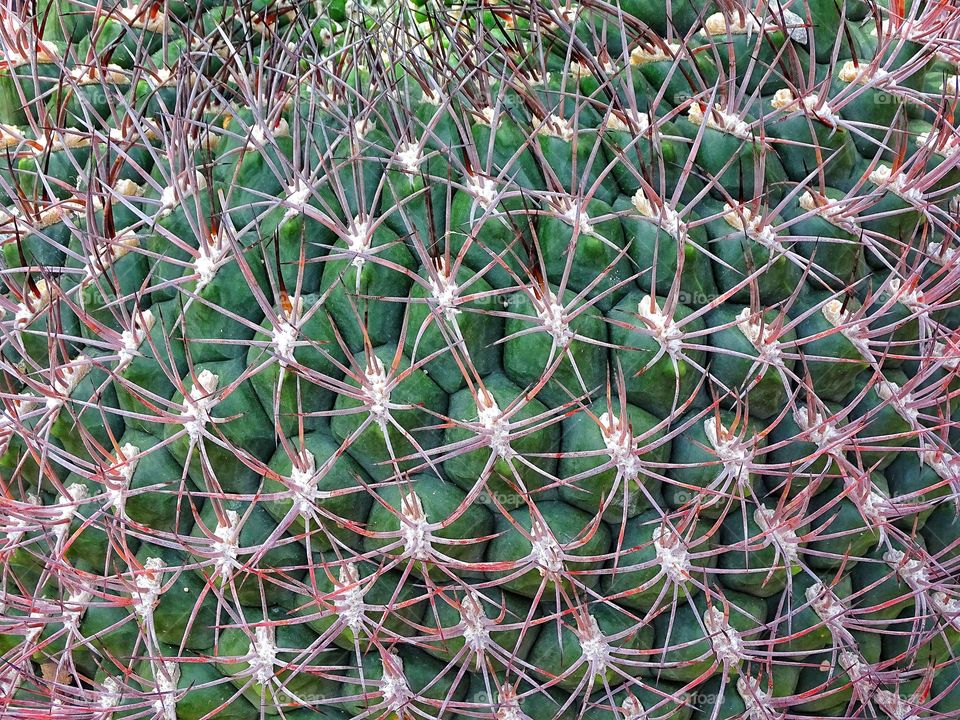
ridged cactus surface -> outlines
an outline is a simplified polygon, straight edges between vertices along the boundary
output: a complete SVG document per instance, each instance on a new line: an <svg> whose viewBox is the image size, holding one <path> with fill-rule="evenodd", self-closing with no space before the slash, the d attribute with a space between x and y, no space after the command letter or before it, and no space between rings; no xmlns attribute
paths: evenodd
<svg viewBox="0 0 960 720"><path fill-rule="evenodd" d="M0 0L0 655L0 717L210 719L778 720L784 718L936 719L960 716L960 422L960 132L960 8L945 0L624 0L436 3L362 2Z"/></svg>

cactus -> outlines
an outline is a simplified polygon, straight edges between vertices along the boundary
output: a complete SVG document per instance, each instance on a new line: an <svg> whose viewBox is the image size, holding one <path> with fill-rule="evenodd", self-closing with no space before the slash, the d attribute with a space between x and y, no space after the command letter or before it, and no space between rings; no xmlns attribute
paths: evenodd
<svg viewBox="0 0 960 720"><path fill-rule="evenodd" d="M959 15L952 3L927 0L651 0L448 3L385 0L300 2L0 0L0 717L320 719L583 720L958 717L960 634L960 246Z"/></svg>

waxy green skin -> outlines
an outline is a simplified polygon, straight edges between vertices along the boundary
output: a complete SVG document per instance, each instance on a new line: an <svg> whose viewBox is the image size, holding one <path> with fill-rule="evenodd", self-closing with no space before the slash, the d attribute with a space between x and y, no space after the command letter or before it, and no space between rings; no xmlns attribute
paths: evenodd
<svg viewBox="0 0 960 720"><path fill-rule="evenodd" d="M546 501L538 504L538 508L549 531L560 546L567 547L566 553L574 559L563 561L569 571L576 573L575 584L589 588L595 586L599 579L596 571L602 563L594 559L580 561L575 558L593 558L608 552L611 534L604 522L596 524L591 536L587 537L583 534L589 526L589 515L560 501ZM529 537L533 524L529 508L522 507L510 513L512 521L497 516L495 528L499 535L487 545L487 561L514 563L528 557L533 549ZM552 593L557 583L550 577L541 577L535 565L519 576L503 583L504 588L528 597L535 597L542 585L545 592ZM498 570L488 570L487 574L490 579L502 578L515 573ZM560 585L569 589L575 583L562 579Z"/></svg>
<svg viewBox="0 0 960 720"><path fill-rule="evenodd" d="M663 486L664 499L669 507L677 508L692 504L696 504L702 517L715 518L725 514L724 509L731 500L752 494L758 471L753 458L761 454L765 441L754 421L741 419L729 411L715 414L696 413L681 419L685 429L672 444L671 468L667 473L671 481ZM721 445L725 434L744 448L742 460L739 454L726 458L707 433L706 425L709 423Z"/></svg>
<svg viewBox="0 0 960 720"><path fill-rule="evenodd" d="M770 349L765 356L739 326L739 317L746 308L731 304L726 304L706 315L706 326L717 329L709 336L710 345L717 350L711 355L711 374L732 394L724 404L734 406L739 398L745 396L750 415L765 420L781 410L786 403L787 391L783 383L783 376L794 369L795 361L782 353L788 353L797 336L792 329L776 332L778 321L782 328L789 320L769 310L756 320L763 337L775 341L761 343Z"/></svg>
<svg viewBox="0 0 960 720"><path fill-rule="evenodd" d="M560 345L537 318L537 307L529 292L515 292L508 297L509 311L504 330L505 335L503 365L506 375L518 385L529 390L536 387L536 398L553 406L561 405L587 393L592 393L606 381L608 328L598 310L592 306L567 319L569 329L573 334L569 341ZM568 290L557 304L565 306L573 300L574 294ZM553 370L545 383L540 384L547 369Z"/></svg>
<svg viewBox="0 0 960 720"><path fill-rule="evenodd" d="M655 220L639 214L635 209L632 197L619 197L612 206L620 215L623 232L623 240L638 276L636 282L642 290L664 297L670 294L675 285L678 268L680 269L679 296L683 303L691 307L700 307L718 294L709 255L711 251L708 236L704 227L696 224L700 218L685 208L681 210L681 221L686 224L682 246L682 261L678 254L679 240Z"/></svg>
<svg viewBox="0 0 960 720"><path fill-rule="evenodd" d="M616 567L602 577L601 587L605 595L614 599L618 604L636 611L648 611L655 608L657 600L664 594L670 595L677 586L661 572L661 565L653 540L655 532L662 527L662 520L655 510L649 509L630 519L625 527L621 543L623 550L617 559ZM710 525L704 521L698 521L693 528L673 528L685 539L690 555L690 577L700 576L699 568L713 568L717 562L715 554L708 553L714 544L710 535ZM683 589L695 598L701 591L695 583L685 582Z"/></svg>
<svg viewBox="0 0 960 720"><path fill-rule="evenodd" d="M368 551L380 550L384 555L409 559L410 548L405 541L408 523L417 521L404 512L410 492L415 494L421 504L424 519L432 526L439 525L429 531L430 549L438 558L454 567L459 563L482 563L488 537L493 534L493 516L485 506L468 503L466 494L455 486L432 474L411 475L405 482L380 485L365 526L371 534L364 538L364 549ZM425 570L433 563L425 563ZM382 533L381 538L371 533Z"/></svg>
<svg viewBox="0 0 960 720"><path fill-rule="evenodd" d="M298 310L288 315L281 305L274 310L276 320L269 317L264 318L262 329L254 335L246 359L247 367L260 369L251 375L250 382L264 411L279 424L284 433L294 436L302 426L305 431L317 430L326 427L328 420L324 414L332 408L336 394L331 385L341 379L346 362L346 356L337 336L337 329L318 295L301 295ZM286 356L276 340L292 326L297 329L301 340L290 351L291 357Z"/></svg>
<svg viewBox="0 0 960 720"><path fill-rule="evenodd" d="M589 413L582 412L565 419L563 426L562 457L559 464L559 475L567 480L560 489L560 497L571 505L593 514L601 512L605 521L615 524L633 516L649 507L651 496L658 505L661 500L655 475L657 471L651 468L650 475L640 471L635 474L622 467L618 467L606 444L605 435L609 434L612 442L635 447L645 461L651 463L667 463L670 455L670 442L664 439L664 433L656 417L634 406L614 407L611 414L617 416L620 425L606 434L602 424L602 416L611 410L603 400L592 405Z"/></svg>
<svg viewBox="0 0 960 720"><path fill-rule="evenodd" d="M315 632L324 637L329 637L332 643L348 651L353 651L358 647L368 651L376 640L385 637L407 637L414 635L427 609L422 588L415 587L412 582L400 583L402 575L397 571L384 571L370 563L356 563L358 582L354 583L347 577L341 578L340 574L346 565L332 553L314 553L313 560L316 567L313 580L315 591L312 598L288 593L282 605L299 617ZM363 624L356 628L341 618L337 608L346 590L361 588L365 607Z"/></svg>
<svg viewBox="0 0 960 720"><path fill-rule="evenodd" d="M584 657L581 640L577 632L584 632L584 627L577 625L573 617L564 623L560 632L541 632L531 650L528 659L538 670L540 675L547 680L559 679L556 686L569 690L576 690L586 679L598 684L603 678L612 683L620 675L613 666L592 677L587 661ZM618 608L614 609L607 605L597 605L591 614L602 634L606 636L621 636L611 642L613 659L611 665L617 665L617 661L635 662L643 658L637 652L649 650L653 644L654 630L650 625L637 625L637 615ZM633 675L640 674L640 669L624 664L620 671Z"/></svg>
<svg viewBox="0 0 960 720"><path fill-rule="evenodd" d="M702 367L706 356L703 351L692 347L681 349L681 354L674 358L669 355L641 317L640 304L644 302L644 311L649 310L649 303L644 292L633 291L608 313L607 321L611 343L628 351L617 356L619 367L613 370L622 372L628 400L637 406L660 417L671 409L681 406L694 392L701 376L698 367ZM679 324L688 332L701 331L706 327L700 317L683 322L693 311L682 304L676 304L672 314L673 322ZM667 311L664 298L656 298L657 307L663 312Z"/></svg>
<svg viewBox="0 0 960 720"><path fill-rule="evenodd" d="M694 606L685 604L678 607L675 617L671 618L671 613L663 613L656 618L655 625L658 645L664 649L659 656L652 657L651 661L662 665L656 671L664 678L677 682L688 682L699 676L717 661L711 649L710 636L701 625L703 616L708 606L704 594L694 599ZM761 599L727 590L724 595L730 604L729 610L724 607L717 608L729 614L725 621L746 640L758 635L757 629L765 623L767 615L766 607ZM728 670L734 677L739 671L737 666L730 666Z"/></svg>
<svg viewBox="0 0 960 720"><path fill-rule="evenodd" d="M454 276L450 270L433 272L422 267L419 280L411 288L405 353L417 364L446 392L451 395L467 384L460 366L469 359L479 375L485 376L499 369L501 352L499 341L503 334L501 318L486 314L491 308L498 309L500 301L484 278L462 265ZM452 309L442 306L436 293L444 293L446 287L455 288L457 303Z"/></svg>
<svg viewBox="0 0 960 720"><path fill-rule="evenodd" d="M417 447L429 449L438 446L441 441L441 431L436 425L434 413L444 413L447 408L448 397L422 370L411 365L406 357L400 356L396 368L392 368L397 355L395 349L388 346L382 346L372 351L382 364L391 385L388 407L390 417L379 419L371 414L362 396L339 394L333 409L339 413L332 417L330 427L333 437L343 444L349 442L348 451L375 480L382 481L394 475L397 466L408 469L418 462L416 452ZM360 353L353 358L354 372L363 373L368 364L366 353ZM355 378L350 378L350 385L359 386Z"/></svg>
<svg viewBox="0 0 960 720"><path fill-rule="evenodd" d="M271 423L261 408L244 370L242 362L226 361L193 366L193 375L183 377L182 386L189 392L194 386L195 380L205 369L219 377L219 389L214 393L201 397L213 397L216 401L209 411L212 422L205 426L205 432L210 436L202 436L194 443L186 430L173 423L165 425L163 437L170 441L169 450L178 462L186 465L188 474L194 481L206 487L209 483L200 453L203 452L219 487L226 492L250 492L256 489L259 481L256 462L265 463L274 452L276 445ZM220 434L229 442L228 448L217 442ZM174 402L183 404L183 395L178 392L174 397Z"/></svg>
<svg viewBox="0 0 960 720"><path fill-rule="evenodd" d="M288 439L292 454L283 446L279 446L269 465L270 472L264 475L263 489L266 494L285 493L290 485L298 489L295 498L285 497L265 501L264 505L276 522L282 525L289 523L289 531L297 535L306 532L308 528L323 528L323 533L315 533L303 541L312 552L331 550L334 540L358 548L361 540L355 529L367 520L373 500L364 488L372 483L365 471L333 438L321 430L304 434L302 443L297 435ZM292 477L296 466L312 483L302 491ZM302 455L303 451L311 453L314 459L314 473L307 472L309 465ZM320 496L314 497L314 489Z"/></svg>
<svg viewBox="0 0 960 720"><path fill-rule="evenodd" d="M473 443L444 461L443 468L447 477L466 491L471 491L480 479L484 482L483 495L509 510L523 503L524 491L532 498L545 498L557 494L554 489L543 490L556 472L557 463L552 454L560 443L561 431L558 418L542 426L537 419L550 418L550 410L536 398L532 398L500 373L485 377L484 388L493 398L506 421L524 432L509 442L510 451L502 454L488 444L472 449ZM479 423L477 401L470 389L464 389L451 396L447 415L460 423ZM474 434L466 427L454 425L444 431L444 445L455 445L472 440Z"/></svg>
<svg viewBox="0 0 960 720"><path fill-rule="evenodd" d="M485 616L495 627L490 627L489 636L492 647L484 651L483 660L491 659L498 668L503 666L502 656L523 660L527 658L540 632L540 625L527 625L528 618L536 620L540 615L540 610L527 599L512 593L498 590L494 592L486 591L474 592L474 598L480 604ZM459 657L458 665L475 667L479 653L475 653L466 643L465 634L467 630L464 606L466 596L463 591L452 591L443 595L436 604L436 613L427 612L423 619L424 624L437 638L423 649L429 654L444 661L451 661Z"/></svg>
<svg viewBox="0 0 960 720"><path fill-rule="evenodd" d="M345 665L349 662L347 652L337 649L319 650L318 636L299 626L282 624L288 614L280 607L271 607L266 617L260 609L245 608L241 626L226 628L220 635L214 664L219 672L226 676L251 704L258 708L262 707L265 714L287 716L287 711L302 705L337 696L341 684L333 672L327 677L313 669L318 666L325 668ZM275 646L280 650L275 657L278 672L268 684L258 682L255 676L257 669L247 660L250 650L256 648L256 627L276 623L273 628Z"/></svg>

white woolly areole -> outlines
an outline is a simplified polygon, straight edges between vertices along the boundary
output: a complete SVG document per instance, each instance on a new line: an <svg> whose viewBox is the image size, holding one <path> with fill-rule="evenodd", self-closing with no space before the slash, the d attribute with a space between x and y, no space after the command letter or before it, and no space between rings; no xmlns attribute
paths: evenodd
<svg viewBox="0 0 960 720"><path fill-rule="evenodd" d="M780 364L782 355L781 346L777 338L775 330L769 323L764 322L762 313L754 313L748 308L744 308L736 317L738 330L746 337L758 352L762 359L773 364Z"/></svg>
<svg viewBox="0 0 960 720"><path fill-rule="evenodd" d="M558 301L552 290L546 289L541 297L534 296L533 303L538 316L543 326L551 336L555 344L560 347L564 347L576 336L570 327L565 308Z"/></svg>
<svg viewBox="0 0 960 720"><path fill-rule="evenodd" d="M30 63L34 57L38 64L48 64L56 62L59 57L59 52L53 43L39 40L33 32L31 27L27 25L11 10L0 14L0 32L6 37L15 41L2 49L5 51L0 56L0 61L13 68ZM21 38L25 39L32 47L31 51L23 52L16 46Z"/></svg>
<svg viewBox="0 0 960 720"><path fill-rule="evenodd" d="M777 522L776 513L773 509L761 506L754 511L754 520L765 534L766 544L773 543L788 564L798 562L800 540L796 533L784 522Z"/></svg>
<svg viewBox="0 0 960 720"><path fill-rule="evenodd" d="M642 113L629 109L625 111L626 121L622 120L617 114L611 113L607 116L606 127L611 130L621 132L630 132L632 126L634 131L639 135L645 135L649 130L652 124L648 113Z"/></svg>
<svg viewBox="0 0 960 720"><path fill-rule="evenodd" d="M176 695L180 674L179 666L174 661L163 661L154 665L154 675L155 689L160 696L153 704L154 710L162 716L163 720L177 720L176 707Z"/></svg>
<svg viewBox="0 0 960 720"><path fill-rule="evenodd" d="M294 462L287 483L293 492L293 506L297 513L304 517L312 517L314 513L314 504L320 493L317 487L316 459L314 455L308 450L304 450L303 455L305 463L305 468L301 468Z"/></svg>
<svg viewBox="0 0 960 720"><path fill-rule="evenodd" d="M165 564L160 558L148 557L144 563L142 571L137 573L134 579L134 589L131 596L135 613L142 619L146 619L151 616L162 592L162 574Z"/></svg>
<svg viewBox="0 0 960 720"><path fill-rule="evenodd" d="M126 255L132 250L139 247L139 239L134 232L127 232L118 236L111 242L99 243L93 253L86 258L86 275L81 281L81 285L88 285L114 263Z"/></svg>
<svg viewBox="0 0 960 720"><path fill-rule="evenodd" d="M206 189L206 180L203 174L197 169L191 179L187 173L180 174L173 183L162 191L160 199L160 216L164 217L170 214L182 199L196 191L200 191Z"/></svg>
<svg viewBox="0 0 960 720"><path fill-rule="evenodd" d="M908 558L905 553L892 548L883 555L883 560L889 564L914 592L925 592L931 587L931 579L929 570L922 560L915 558Z"/></svg>
<svg viewBox="0 0 960 720"><path fill-rule="evenodd" d="M461 314L461 310L457 308L459 299L458 295L459 289L454 277L450 275L445 258L441 257L437 261L437 271L436 276L430 275L427 279L433 299L439 309L443 314L447 321L453 324L457 315Z"/></svg>
<svg viewBox="0 0 960 720"><path fill-rule="evenodd" d="M889 72L880 67L872 68L870 64L865 65L861 65L851 60L849 60L844 63L839 72L839 76L840 80L847 83L857 82L866 83L872 81L878 87L889 76Z"/></svg>
<svg viewBox="0 0 960 720"><path fill-rule="evenodd" d="M495 715L496 720L532 720L529 716L522 711L519 701L514 690L506 684L498 688L497 707Z"/></svg>
<svg viewBox="0 0 960 720"><path fill-rule="evenodd" d="M775 93L774 97L771 101L771 105L776 109L788 109L795 105L802 106L806 112L832 127L837 127L841 119L832 109L826 101L821 99L819 95L809 94L798 100L792 91L787 88L782 88Z"/></svg>
<svg viewBox="0 0 960 720"><path fill-rule="evenodd" d="M841 600L832 590L818 582L805 590L805 596L811 608L824 623L833 636L838 639L848 639L849 633L844 626L843 617L847 609Z"/></svg>
<svg viewBox="0 0 960 720"><path fill-rule="evenodd" d="M946 480L952 483L957 483L960 478L960 456L951 452L936 450L928 450L923 452L923 462L932 469L941 479Z"/></svg>
<svg viewBox="0 0 960 720"><path fill-rule="evenodd" d="M296 182L285 189L287 195L285 203L288 207L283 217L284 222L294 217L303 211L312 194L312 188L300 178L297 178Z"/></svg>
<svg viewBox="0 0 960 720"><path fill-rule="evenodd" d="M429 559L432 550L431 545L432 537L428 521L419 497L413 490L401 496L401 530L406 556L422 561Z"/></svg>
<svg viewBox="0 0 960 720"><path fill-rule="evenodd" d="M706 113L699 102L695 102L688 108L688 117L691 122L696 125L706 124L706 126L724 133L733 135L743 140L751 140L750 125L736 115L716 107L711 108L710 112Z"/></svg>
<svg viewBox="0 0 960 720"><path fill-rule="evenodd" d="M620 709L623 720L647 720L647 712L639 700L633 696L628 696L621 705Z"/></svg>
<svg viewBox="0 0 960 720"><path fill-rule="evenodd" d="M956 75L950 75L945 77L941 85L942 91L947 94L956 96L960 91L960 76Z"/></svg>
<svg viewBox="0 0 960 720"><path fill-rule="evenodd" d="M254 627L254 636L249 644L248 651L245 659L256 682L262 685L267 683L275 677L274 667L277 662L277 647L275 641L275 630L273 626L261 626Z"/></svg>
<svg viewBox="0 0 960 720"><path fill-rule="evenodd" d="M554 578L565 570L562 556L563 551L550 530L539 519L533 518L531 526L531 558L543 577Z"/></svg>
<svg viewBox="0 0 960 720"><path fill-rule="evenodd" d="M4 532L7 542L7 547L13 547L19 542L30 527L31 523L25 517L18 517L8 513ZM36 507L40 506L40 501L39 497L33 494L27 494L23 504ZM0 612L3 608L3 603L0 601Z"/></svg>
<svg viewBox="0 0 960 720"><path fill-rule="evenodd" d="M419 143L408 142L401 145L397 150L396 159L399 165L405 170L411 173L417 173L423 160L422 152Z"/></svg>
<svg viewBox="0 0 960 720"><path fill-rule="evenodd" d="M745 35L750 36L756 33L777 29L775 25L764 25L747 9L741 14L734 11L725 16L722 12L713 13L705 19L701 33L706 36Z"/></svg>
<svg viewBox="0 0 960 720"><path fill-rule="evenodd" d="M108 500L107 507L112 508L117 515L122 518L126 518L125 507L126 494L139 461L140 449L129 442L119 448L116 464L106 474L105 483Z"/></svg>
<svg viewBox="0 0 960 720"><path fill-rule="evenodd" d="M362 139L375 128L375 123L372 118L362 118L355 121L353 125L357 138Z"/></svg>
<svg viewBox="0 0 960 720"><path fill-rule="evenodd" d="M713 448L717 457L723 465L723 475L737 483L746 483L749 477L750 467L754 458L753 451L749 444L742 442L740 438L730 433L726 427L715 418L707 418L703 424L704 431L708 440Z"/></svg>
<svg viewBox="0 0 960 720"><path fill-rule="evenodd" d="M336 613L355 634L362 628L366 607L364 600L365 590L360 580L357 568L354 563L349 562L339 568L337 585L341 588L333 599L333 606Z"/></svg>
<svg viewBox="0 0 960 720"><path fill-rule="evenodd" d="M783 253L784 249L772 227L764 222L762 215L754 216L753 211L747 206L732 207L729 203L724 203L724 219L730 226L742 231L752 240L776 253Z"/></svg>
<svg viewBox="0 0 960 720"><path fill-rule="evenodd" d="M52 518L54 524L53 531L58 543L62 541L69 530L70 525L77 512L79 504L88 498L89 492L85 485L78 483L73 483L65 488L66 494L58 495L56 503L57 511Z"/></svg>
<svg viewBox="0 0 960 720"><path fill-rule="evenodd" d="M916 142L919 147L925 147L931 151L942 157L947 158L953 155L960 147L960 137L958 137L955 130L945 127L939 132L922 132L916 135Z"/></svg>
<svg viewBox="0 0 960 720"><path fill-rule="evenodd" d="M382 361L372 353L368 359L368 366L365 370L365 383L363 387L363 393L369 414L384 432L390 413L389 407L391 391L389 381Z"/></svg>
<svg viewBox="0 0 960 720"><path fill-rule="evenodd" d="M934 360L940 361L945 369L954 371L960 368L960 350L955 343L951 341L946 344L936 341L934 344Z"/></svg>
<svg viewBox="0 0 960 720"><path fill-rule="evenodd" d="M687 232L685 224L681 220L680 215L663 202L657 208L653 205L641 187L632 198L632 205L640 214L657 222L661 228L677 240L685 240Z"/></svg>
<svg viewBox="0 0 960 720"><path fill-rule="evenodd" d="M383 674L379 684L384 703L389 711L395 713L402 717L401 711L413 700L414 696L403 673L403 666L401 658L391 650L381 651Z"/></svg>
<svg viewBox="0 0 960 720"><path fill-rule="evenodd" d="M132 319L131 328L122 331L120 339L120 349L118 353L118 371L122 370L137 356L140 347L145 341L147 336L153 328L156 318L150 308L136 312Z"/></svg>
<svg viewBox="0 0 960 720"><path fill-rule="evenodd" d="M802 410L794 410L793 416L796 423L808 436L811 442L817 445L821 451L831 453L840 451L837 447L843 436L834 423L825 420L820 413L815 413L813 420L809 419L807 413Z"/></svg>
<svg viewBox="0 0 960 720"><path fill-rule="evenodd" d="M897 195L908 202L918 203L923 200L923 192L916 188L908 188L906 184L908 180L904 173L898 172L894 175L891 166L884 164L878 164L875 170L871 172L868 179L874 184L884 188Z"/></svg>
<svg viewBox="0 0 960 720"><path fill-rule="evenodd" d="M121 698L123 686L122 682L113 677L108 677L101 683L101 687L98 693L98 700L97 707L104 711L111 711L119 705Z"/></svg>
<svg viewBox="0 0 960 720"><path fill-rule="evenodd" d="M161 7L151 2L146 8L136 3L132 3L123 8L118 8L114 11L125 23L133 27L153 32L163 32L167 25L167 18Z"/></svg>
<svg viewBox="0 0 960 720"><path fill-rule="evenodd" d="M853 234L859 234L858 226L855 220L845 215L842 205L825 197L815 196L808 190L799 197L799 204L805 211L814 211L826 221L837 227Z"/></svg>
<svg viewBox="0 0 960 720"><path fill-rule="evenodd" d="M460 605L460 611L462 630L465 644L473 653L480 655L486 650L490 642L490 635L488 627L490 623L483 610L480 600L474 590L468 588Z"/></svg>
<svg viewBox="0 0 960 720"><path fill-rule="evenodd" d="M912 424L916 424L919 420L919 411L914 407L912 407L913 399L911 394L902 390L898 384L887 380L881 380L875 387L876 393L881 399L890 403L899 415Z"/></svg>
<svg viewBox="0 0 960 720"><path fill-rule="evenodd" d="M216 527L213 534L216 539L212 544L213 550L217 555L214 562L216 573L221 581L226 582L232 575L235 569L239 567L237 559L239 551L238 541L240 530L240 518L237 512L233 510L226 510L224 520L218 519Z"/></svg>
<svg viewBox="0 0 960 720"><path fill-rule="evenodd" d="M200 440L204 426L210 422L209 411L217 402L213 395L219 384L219 377L207 369L203 369L198 375L188 394L184 399L184 409L181 414L181 419L184 426L192 443L196 443Z"/></svg>
<svg viewBox="0 0 960 720"><path fill-rule="evenodd" d="M833 299L824 304L821 310L824 317L830 324L839 329L842 335L859 351L865 356L872 357L868 341L861 333L861 324L857 322L851 322L852 314L850 310L844 310L842 301Z"/></svg>
<svg viewBox="0 0 960 720"><path fill-rule="evenodd" d="M655 551L662 572L674 583L681 584L690 579L691 565L687 548L683 538L668 527L662 526L654 528L652 538Z"/></svg>
<svg viewBox="0 0 960 720"><path fill-rule="evenodd" d="M18 128L12 125L0 124L0 149L5 149L15 147L24 141L24 137Z"/></svg>
<svg viewBox="0 0 960 720"><path fill-rule="evenodd" d="M709 639L715 655L722 664L725 670L739 666L744 657L744 648L741 636L727 621L722 611L715 606L711 606L704 614L703 619L705 627L709 635Z"/></svg>
<svg viewBox="0 0 960 720"><path fill-rule="evenodd" d="M626 423L622 423L620 419L613 413L605 412L598 418L605 445L612 461L626 481L635 481L640 472L640 461L634 449L633 437Z"/></svg>
<svg viewBox="0 0 960 720"><path fill-rule="evenodd" d="M675 358L681 354L683 333L671 316L660 310L655 295L646 295L638 302L638 314L646 328L669 356Z"/></svg>
<svg viewBox="0 0 960 720"><path fill-rule="evenodd" d="M247 151L259 151L272 140L279 138L290 136L290 129L287 120L281 117L273 127L266 126L261 123L258 123L252 127L250 132L251 138L247 145Z"/></svg>
<svg viewBox="0 0 960 720"><path fill-rule="evenodd" d="M580 233L584 235L596 235L595 230L586 211L585 207L574 198L570 197L562 200L558 205L558 210L562 220L573 227Z"/></svg>
<svg viewBox="0 0 960 720"><path fill-rule="evenodd" d="M509 432L510 424L508 419L503 416L502 412L493 396L485 388L481 388L477 395L478 418L479 423L483 429L483 434L487 436L491 449L499 458L508 459L514 455L510 445Z"/></svg>
<svg viewBox="0 0 960 720"><path fill-rule="evenodd" d="M116 194L125 197L142 197L144 192L144 187L127 178L120 178L112 188L118 193Z"/></svg>
<svg viewBox="0 0 960 720"><path fill-rule="evenodd" d="M741 676L737 681L737 691L743 701L745 708L743 717L747 720L779 720L785 716L782 712L773 709L771 695L763 691L758 680L747 676Z"/></svg>
<svg viewBox="0 0 960 720"><path fill-rule="evenodd" d="M927 248L927 254L930 260L942 266L948 266L957 263L960 258L960 248L954 247L948 247L944 248L944 243L938 242L929 242Z"/></svg>
<svg viewBox="0 0 960 720"><path fill-rule="evenodd" d="M68 365L52 370L51 395L46 398L46 408L51 411L58 409L63 403L66 398L70 397L84 377L89 373L91 366L86 355L80 354Z"/></svg>
<svg viewBox="0 0 960 720"><path fill-rule="evenodd" d="M294 351L296 347L296 343L299 332L290 322L280 317L274 326L271 335L271 341L278 358L279 366L286 367L294 358Z"/></svg>
<svg viewBox="0 0 960 720"><path fill-rule="evenodd" d="M491 129L495 129L498 119L498 118L493 107L485 106L472 113L478 122L491 128Z"/></svg>
<svg viewBox="0 0 960 720"><path fill-rule="evenodd" d="M922 708L918 707L916 700L912 697L908 699L902 698L899 694L885 689L875 691L874 700L886 713L893 720L917 720L921 717L919 713Z"/></svg>
<svg viewBox="0 0 960 720"><path fill-rule="evenodd" d="M466 189L484 209L488 209L495 203L497 195L497 187L495 181L491 178L478 175L471 175L468 180Z"/></svg>
<svg viewBox="0 0 960 720"><path fill-rule="evenodd" d="M890 293L896 301L905 307L916 312L926 312L927 304L923 297L923 293L918 290L915 285L908 287L908 284L901 282L899 278L891 278L890 283Z"/></svg>
<svg viewBox="0 0 960 720"><path fill-rule="evenodd" d="M840 666L846 672L852 683L854 691L861 698L871 695L877 684L872 672L872 668L864 662L862 656L854 652L845 650L840 652L838 658Z"/></svg>
<svg viewBox="0 0 960 720"><path fill-rule="evenodd" d="M558 138L566 142L570 142L574 139L575 133L572 125L568 120L557 114L550 114L541 122L538 129L538 133L545 136Z"/></svg>
<svg viewBox="0 0 960 720"><path fill-rule="evenodd" d="M932 592L929 598L930 603L934 610L940 614L944 619L948 623L956 630L960 630L960 599L948 596L942 591Z"/></svg>
<svg viewBox="0 0 960 720"><path fill-rule="evenodd" d="M71 630L75 630L86 611L92 598L92 592L84 590L71 591L66 601L66 605L70 607L64 607L64 623L65 627Z"/></svg>
<svg viewBox="0 0 960 720"><path fill-rule="evenodd" d="M81 86L105 83L116 85L128 83L129 78L124 69L115 64L108 64L105 68L95 64L74 67L67 73L76 84Z"/></svg>
<svg viewBox="0 0 960 720"><path fill-rule="evenodd" d="M610 664L611 648L606 638L599 628L596 618L588 614L585 618L578 623L577 633L580 642L582 657L586 662L592 676L604 674Z"/></svg>
<svg viewBox="0 0 960 720"><path fill-rule="evenodd" d="M29 324L31 320L49 306L52 296L51 288L45 279L40 278L35 281L34 287L28 289L23 300L18 306L14 319L14 323L17 328L21 328Z"/></svg>
<svg viewBox="0 0 960 720"><path fill-rule="evenodd" d="M665 43L667 49L666 50L659 44L655 44L651 50L642 47L638 47L631 51L630 58L631 65L637 66L657 62L671 61L682 52L683 46L679 43Z"/></svg>
<svg viewBox="0 0 960 720"><path fill-rule="evenodd" d="M199 291L210 283L215 277L218 270L227 258L229 246L222 235L224 231L221 227L220 236L199 243L199 252L193 263L194 271L197 276L195 291Z"/></svg>

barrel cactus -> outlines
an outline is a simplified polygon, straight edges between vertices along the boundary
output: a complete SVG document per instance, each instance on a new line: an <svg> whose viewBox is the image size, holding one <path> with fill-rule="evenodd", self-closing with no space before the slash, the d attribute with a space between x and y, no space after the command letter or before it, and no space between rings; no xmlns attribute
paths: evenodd
<svg viewBox="0 0 960 720"><path fill-rule="evenodd" d="M0 241L2 249L0 304L0 716L175 719L442 718L633 720L956 717L960 709L960 450L960 132L960 15L953 3L924 0L540 0L531 3L328 0L309 2L0 0Z"/></svg>

